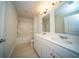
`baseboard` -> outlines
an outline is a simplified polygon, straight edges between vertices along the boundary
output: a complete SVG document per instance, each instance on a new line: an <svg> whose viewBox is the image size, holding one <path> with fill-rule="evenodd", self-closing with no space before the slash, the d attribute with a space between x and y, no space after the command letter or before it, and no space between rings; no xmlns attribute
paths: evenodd
<svg viewBox="0 0 79 59"><path fill-rule="evenodd" d="M8 57L9 58L10 58L13 52L16 45L16 43L12 48Z"/></svg>

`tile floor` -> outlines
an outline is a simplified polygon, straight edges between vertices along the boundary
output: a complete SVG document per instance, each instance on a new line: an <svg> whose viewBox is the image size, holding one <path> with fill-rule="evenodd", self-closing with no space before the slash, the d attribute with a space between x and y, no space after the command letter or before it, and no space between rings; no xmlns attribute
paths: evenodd
<svg viewBox="0 0 79 59"><path fill-rule="evenodd" d="M33 48L29 43L23 43L25 44L20 44L16 46L12 54L11 58L38 58L38 57Z"/></svg>

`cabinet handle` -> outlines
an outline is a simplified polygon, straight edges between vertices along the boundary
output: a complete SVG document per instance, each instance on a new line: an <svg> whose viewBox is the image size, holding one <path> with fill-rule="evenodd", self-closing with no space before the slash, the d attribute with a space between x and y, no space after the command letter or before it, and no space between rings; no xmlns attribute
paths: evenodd
<svg viewBox="0 0 79 59"><path fill-rule="evenodd" d="M52 57L55 58L55 55Z"/></svg>
<svg viewBox="0 0 79 59"><path fill-rule="evenodd" d="M49 54L53 56L53 58L55 58L55 54L54 56L53 53L51 53Z"/></svg>

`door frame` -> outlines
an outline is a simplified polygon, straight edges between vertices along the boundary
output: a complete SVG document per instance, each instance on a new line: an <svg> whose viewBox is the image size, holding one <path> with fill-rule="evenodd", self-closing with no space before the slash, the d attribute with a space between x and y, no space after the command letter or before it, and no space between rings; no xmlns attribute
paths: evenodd
<svg viewBox="0 0 79 59"><path fill-rule="evenodd" d="M0 1L1 5L0 8L1 8L0 12L1 10L1 17L0 15L1 21L0 19L1 24L0 29L0 39L4 39L5 41L5 25L6 21L5 23L6 17L6 9L7 5L6 7L6 1ZM4 57L4 48L5 42L1 42L3 43L0 43L0 48L1 52L0 50L1 55L0 56L1 58Z"/></svg>

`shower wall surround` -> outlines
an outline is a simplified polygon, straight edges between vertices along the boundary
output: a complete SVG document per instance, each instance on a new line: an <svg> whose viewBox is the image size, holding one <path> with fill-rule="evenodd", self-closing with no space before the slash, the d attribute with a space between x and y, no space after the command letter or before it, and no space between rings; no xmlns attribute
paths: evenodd
<svg viewBox="0 0 79 59"><path fill-rule="evenodd" d="M33 33L33 19L29 19L22 17L21 16L18 20L18 25L17 29L18 27L18 32L17 33L18 37L16 43L16 44L20 44L30 42L31 39L32 41Z"/></svg>

